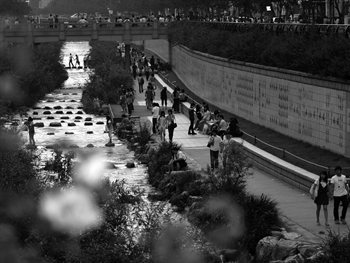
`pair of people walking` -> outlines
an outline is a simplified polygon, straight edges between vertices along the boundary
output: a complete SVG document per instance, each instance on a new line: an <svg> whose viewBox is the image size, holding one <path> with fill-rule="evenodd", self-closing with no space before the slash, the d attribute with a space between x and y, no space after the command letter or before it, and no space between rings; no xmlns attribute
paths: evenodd
<svg viewBox="0 0 350 263"><path fill-rule="evenodd" d="M158 111L159 113L159 107L158 103L154 103L157 104L153 109L153 116L152 120L153 124L153 133L156 133L158 129L162 141L165 141L165 133L166 129L168 129L169 137L169 141L172 142L173 140L174 131L177 126L175 115L173 113L172 109L168 109L168 114L169 115L165 116L165 111L162 110L158 115L159 116L155 115Z"/></svg>
<svg viewBox="0 0 350 263"><path fill-rule="evenodd" d="M317 225L321 225L320 220L320 214L321 206L323 206L324 215L325 219L325 225L329 227L328 218L328 209L329 199L334 199L334 204L333 213L335 224L347 224L345 220L348 206L350 192L346 177L346 176L342 174L342 169L339 165L335 169L335 175L331 178L329 183L327 172L323 171L320 173L319 178L315 181L310 190L311 197L314 201L317 206L316 213ZM341 202L342 204L342 212L339 218L339 207Z"/></svg>

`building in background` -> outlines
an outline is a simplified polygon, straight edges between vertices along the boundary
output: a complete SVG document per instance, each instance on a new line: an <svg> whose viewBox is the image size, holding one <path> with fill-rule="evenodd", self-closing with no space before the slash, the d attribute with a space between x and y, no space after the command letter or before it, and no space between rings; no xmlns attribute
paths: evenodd
<svg viewBox="0 0 350 263"><path fill-rule="evenodd" d="M39 3L39 8L42 9L47 7L48 5L52 0L40 0Z"/></svg>

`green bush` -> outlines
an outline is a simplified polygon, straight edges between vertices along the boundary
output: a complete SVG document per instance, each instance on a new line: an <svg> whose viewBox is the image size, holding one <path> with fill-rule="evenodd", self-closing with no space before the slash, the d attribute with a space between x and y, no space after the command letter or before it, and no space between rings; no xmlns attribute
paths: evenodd
<svg viewBox="0 0 350 263"><path fill-rule="evenodd" d="M336 36L324 37L318 34L316 28L311 28L308 33L298 35L291 33L281 34L277 36L270 32L257 29L243 32L233 31L228 28L214 28L215 24L196 23L185 21L171 24L169 28L169 41L174 44L180 44L194 50L229 59L302 72L318 75L322 77L332 77L346 80L350 80L350 43L350 39L337 35Z"/></svg>

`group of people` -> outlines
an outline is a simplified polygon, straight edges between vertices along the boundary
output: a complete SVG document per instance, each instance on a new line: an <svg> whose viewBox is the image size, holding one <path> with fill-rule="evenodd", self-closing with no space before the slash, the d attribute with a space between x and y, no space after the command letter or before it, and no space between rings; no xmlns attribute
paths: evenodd
<svg viewBox="0 0 350 263"><path fill-rule="evenodd" d="M328 217L328 208L327 208L330 199L334 199L334 205L333 212L334 220L335 224L347 224L346 219L345 221L348 206L350 202L350 194L349 187L346 176L342 174L342 168L338 165L335 169L335 175L330 178L329 180L327 171L323 171L319 173L319 178L315 180L314 184L311 186L310 191L311 197L316 205L316 224L320 226L320 214L321 206L323 206L324 216L325 220L325 224L328 228L329 224ZM342 212L339 217L339 207L341 202L342 204Z"/></svg>
<svg viewBox="0 0 350 263"><path fill-rule="evenodd" d="M69 57L69 68L80 68L81 66L80 62L79 57L76 53L74 57L70 52ZM84 68L87 68L89 65L91 61L91 56L92 55L88 54L84 56L83 63ZM73 62L74 60L75 64Z"/></svg>

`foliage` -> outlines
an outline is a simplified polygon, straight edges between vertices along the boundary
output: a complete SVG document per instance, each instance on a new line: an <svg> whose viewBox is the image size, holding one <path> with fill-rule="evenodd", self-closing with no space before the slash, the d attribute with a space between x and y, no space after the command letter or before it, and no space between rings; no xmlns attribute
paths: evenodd
<svg viewBox="0 0 350 263"><path fill-rule="evenodd" d="M350 247L350 228L348 234L342 235L338 234L332 231L331 230L321 244L321 250L322 252L316 259L307 261L307 263L326 263L349 262L350 256L349 245Z"/></svg>
<svg viewBox="0 0 350 263"><path fill-rule="evenodd" d="M350 80L350 50L348 47L350 44L350 40L341 36L321 37L313 27L308 33L299 35L291 34L287 34L276 36L270 32L257 30L240 32L230 30L230 28L218 28L216 24L202 24L184 21L169 26L169 41L174 44L180 44L194 50L229 59L285 69L303 72L321 76L322 77L332 77L346 80Z"/></svg>
<svg viewBox="0 0 350 263"><path fill-rule="evenodd" d="M91 53L91 66L93 70L83 92L82 101L84 109L87 113L97 113L94 108L93 101L94 98L98 98L101 102L101 104L118 103L123 88L127 90L133 88L133 81L129 71L125 67L124 59L116 55L118 52L115 44L107 42L91 42L90 45L92 46Z"/></svg>
<svg viewBox="0 0 350 263"><path fill-rule="evenodd" d="M151 141L151 132L148 124L146 122L141 125L141 122L140 125L140 130L135 141L137 144L138 142L138 147L139 148L135 149L135 154L138 155L142 154L141 155L145 153L149 146L149 142Z"/></svg>
<svg viewBox="0 0 350 263"><path fill-rule="evenodd" d="M62 59L60 55L62 43L47 43L38 45L34 47L27 47L23 45L10 47L0 52L0 113L1 116L18 112L23 106L28 107L32 106L41 98L46 94L60 87L67 78L67 73L61 63Z"/></svg>
<svg viewBox="0 0 350 263"><path fill-rule="evenodd" d="M31 9L26 2L22 1L12 0L1 0L0 5L0 15L5 16L20 16L25 15L30 13Z"/></svg>

